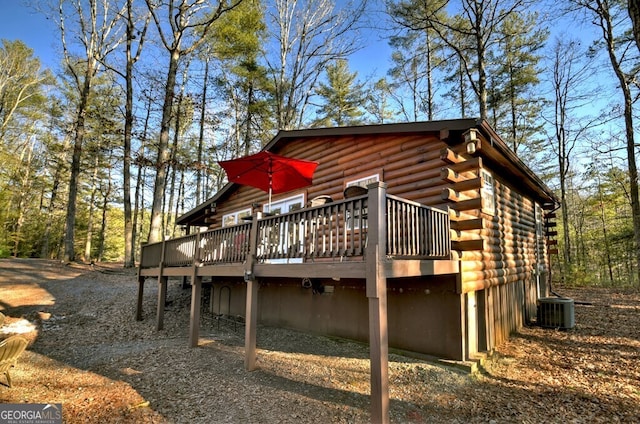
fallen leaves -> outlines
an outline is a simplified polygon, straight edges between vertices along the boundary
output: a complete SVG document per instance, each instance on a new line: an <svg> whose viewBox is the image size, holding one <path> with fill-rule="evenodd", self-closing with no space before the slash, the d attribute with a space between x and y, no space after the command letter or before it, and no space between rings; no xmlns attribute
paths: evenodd
<svg viewBox="0 0 640 424"><path fill-rule="evenodd" d="M126 275L63 267L57 270L55 279L37 278L42 261L16 262L21 268L30 267L23 288L36 287L32 294L21 293L26 305L7 310L10 324L24 319L38 327L27 334L32 343L13 373L14 389L0 388L0 402L62 403L65 423L197 423L201 422L232 423L363 423L369 421L369 355L367 345L344 340L317 336L281 329L260 327L258 331L258 371L244 371L243 327L224 324L203 310L199 348L187 347L190 291L182 289L179 281L169 282L169 304L165 311L165 329L155 332L156 285L145 285L144 321L134 321L136 284L134 271ZM583 302L575 306L576 328L566 331L528 327L499 347L477 375L467 375L446 367L392 353L389 368L392 423L437 423L640 422L640 294L636 291L622 291L607 289L563 289L560 293ZM13 262L0 263L0 299L11 274L2 271ZM49 264L44 271L51 275L54 267Z"/></svg>

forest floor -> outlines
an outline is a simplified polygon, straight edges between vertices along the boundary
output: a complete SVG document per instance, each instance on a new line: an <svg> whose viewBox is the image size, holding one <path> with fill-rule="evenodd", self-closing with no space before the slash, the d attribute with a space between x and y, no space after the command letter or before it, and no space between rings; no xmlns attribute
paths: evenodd
<svg viewBox="0 0 640 424"><path fill-rule="evenodd" d="M61 403L65 423L365 423L369 421L369 371L368 350L365 344L268 327L258 328L258 371L244 371L243 329L216 320L203 312L199 348L187 348L190 293L177 281L170 280L164 330L155 332L156 286L150 283L145 286L143 321L134 321L137 288L135 271L112 266L61 265L55 261L0 259L0 309L7 317L0 339L19 332L31 342L11 373L14 388L8 388L0 375L0 403ZM597 288L556 288L556 292L575 299L575 329L564 331L528 326L500 347L473 375L436 363L393 354L389 355L390 415L392 423L591 423L640 422L640 291Z"/></svg>

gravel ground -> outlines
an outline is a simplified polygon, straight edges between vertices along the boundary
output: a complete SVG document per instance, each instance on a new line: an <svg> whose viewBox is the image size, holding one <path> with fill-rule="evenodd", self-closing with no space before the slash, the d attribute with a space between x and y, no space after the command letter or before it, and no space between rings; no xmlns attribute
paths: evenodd
<svg viewBox="0 0 640 424"><path fill-rule="evenodd" d="M145 285L144 321L134 321L136 289L135 272L112 266L61 265L49 260L0 260L0 310L8 316L0 338L21 332L31 343L12 373L14 388L0 385L0 403L62 403L65 423L364 423L369 421L369 366L367 345L276 328L260 327L258 331L258 371L244 371L243 326L217 320L203 312L199 348L187 348L190 290L183 290L178 281L170 281L164 331L155 331L156 284ZM437 423L640 422L640 294L636 291L557 289L581 302L576 305L576 328L567 332L529 327L500 347L475 375L434 363L395 354L390 355L391 422L398 423Z"/></svg>

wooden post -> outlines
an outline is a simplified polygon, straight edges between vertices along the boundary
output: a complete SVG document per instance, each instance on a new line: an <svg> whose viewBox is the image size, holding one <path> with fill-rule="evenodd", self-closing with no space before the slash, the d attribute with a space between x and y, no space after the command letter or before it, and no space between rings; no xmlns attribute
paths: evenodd
<svg viewBox="0 0 640 424"><path fill-rule="evenodd" d="M136 314L135 318L138 322L142 320L143 310L143 306L144 284L146 278L141 276L141 272L143 263L144 255L144 248L145 247L141 246L140 253L140 260L137 274L138 286L137 304L136 309Z"/></svg>
<svg viewBox="0 0 640 424"><path fill-rule="evenodd" d="M143 301L144 289L145 277L140 277L142 276L138 275L138 291L137 298L136 315L135 317L136 321L141 321L143 318Z"/></svg>
<svg viewBox="0 0 640 424"><path fill-rule="evenodd" d="M201 306L202 276L197 275L200 264L200 232L198 231L196 235L194 250L191 279L192 289L191 303L190 320L189 343L189 347L197 347L199 338L200 316Z"/></svg>
<svg viewBox="0 0 640 424"><path fill-rule="evenodd" d="M157 317L156 330L159 331L163 329L164 314L164 310L166 301L166 295L167 289L168 277L159 275L158 279L158 283L159 287L158 290L158 294Z"/></svg>
<svg viewBox="0 0 640 424"><path fill-rule="evenodd" d="M389 423L388 353L387 298L386 276L384 269L384 263L386 255L386 184L378 182L368 185L368 220L366 258L366 291L369 307L369 331L371 382L371 423Z"/></svg>
<svg viewBox="0 0 640 424"><path fill-rule="evenodd" d="M245 264L244 280L247 284L246 293L245 328L245 370L252 371L256 369L256 350L257 328L258 298L258 288L259 284L253 273L253 265L255 261L257 251L258 223L262 213L258 212L253 215L252 224L249 241L249 250Z"/></svg>
<svg viewBox="0 0 640 424"><path fill-rule="evenodd" d="M163 329L164 311L166 301L166 297L168 277L163 275L166 242L163 238L161 253L161 256L159 265L158 278L158 294L157 317L156 330L159 331Z"/></svg>

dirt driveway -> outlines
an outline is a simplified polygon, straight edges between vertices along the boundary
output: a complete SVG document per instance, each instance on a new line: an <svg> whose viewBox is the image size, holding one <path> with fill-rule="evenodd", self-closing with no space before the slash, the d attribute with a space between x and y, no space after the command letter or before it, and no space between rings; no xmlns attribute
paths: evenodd
<svg viewBox="0 0 640 424"><path fill-rule="evenodd" d="M31 343L12 374L14 388L0 385L0 403L63 403L63 419L68 423L360 423L369 422L369 398L368 351L366 345L274 328L258 328L258 371L244 372L242 327L221 323L203 311L199 348L187 348L190 291L182 289L178 281L170 281L164 331L155 331L156 285L150 282L145 286L144 321L134 321L136 287L135 272L112 267L64 266L53 261L0 259L0 310L9 317L0 331L0 338L21 332ZM397 423L439 423L640 422L640 296L637 291L628 292L600 289L581 290L557 289L583 303L576 306L576 329L569 331L547 330L535 327L526 328L498 350L481 372L471 376L433 363L394 354L390 356L391 421Z"/></svg>

